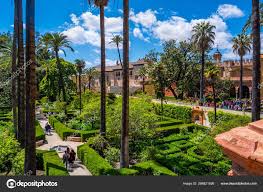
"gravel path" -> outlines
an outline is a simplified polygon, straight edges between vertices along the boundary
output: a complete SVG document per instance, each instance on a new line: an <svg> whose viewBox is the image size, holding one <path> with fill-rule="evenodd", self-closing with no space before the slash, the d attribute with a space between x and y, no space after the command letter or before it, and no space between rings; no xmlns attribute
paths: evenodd
<svg viewBox="0 0 263 192"><path fill-rule="evenodd" d="M47 143L39 147L38 149L43 150L48 150L52 147L60 145L65 146L67 146L71 148L76 152L77 152L77 148L78 146L84 144L80 142L63 141L56 132L52 131L51 134L52 135L46 135L46 139ZM81 161L77 158L77 159L74 163L73 167L69 171L70 176L90 176L92 175L88 169L83 165ZM47 122L47 120L46 119L42 119L38 121L40 122L40 124L44 130L45 125ZM61 158L62 158L63 154L64 153L58 153Z"/></svg>

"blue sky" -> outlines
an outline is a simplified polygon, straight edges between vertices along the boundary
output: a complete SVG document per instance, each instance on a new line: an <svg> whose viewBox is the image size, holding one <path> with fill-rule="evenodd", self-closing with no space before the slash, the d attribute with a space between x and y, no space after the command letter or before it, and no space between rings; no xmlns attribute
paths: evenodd
<svg viewBox="0 0 263 192"><path fill-rule="evenodd" d="M247 0L186 0L182 1L174 0L167 1L159 0L149 0L145 1L137 0L130 0L131 13L130 30L130 39L131 45L130 56L130 60L133 61L144 57L147 52L152 49L161 50L163 41L171 39L183 40L188 39L191 35L192 26L201 21L206 20L217 26L215 47L218 45L223 54L224 59L234 59L237 57L232 53L231 46L231 39L240 32L251 11L251 1ZM65 33L70 39L75 50L75 53L68 52L66 59L73 61L78 58L86 60L87 66L99 64L100 55L99 22L99 10L87 5L87 0L36 0L36 31L43 33L49 31ZM109 43L112 34L121 34L122 30L122 0L111 0L105 12L106 20L107 64L111 65L115 63L117 59L117 52L114 45ZM0 18L0 32L12 31L13 17L13 0L0 0L1 5Z"/></svg>

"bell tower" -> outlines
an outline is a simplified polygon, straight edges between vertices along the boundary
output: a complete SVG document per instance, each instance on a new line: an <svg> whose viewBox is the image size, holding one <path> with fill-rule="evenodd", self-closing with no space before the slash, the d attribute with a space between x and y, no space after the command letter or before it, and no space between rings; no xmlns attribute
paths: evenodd
<svg viewBox="0 0 263 192"><path fill-rule="evenodd" d="M219 64L221 62L222 56L222 55L219 50L217 46L217 50L214 54L213 57L216 62L216 64Z"/></svg>

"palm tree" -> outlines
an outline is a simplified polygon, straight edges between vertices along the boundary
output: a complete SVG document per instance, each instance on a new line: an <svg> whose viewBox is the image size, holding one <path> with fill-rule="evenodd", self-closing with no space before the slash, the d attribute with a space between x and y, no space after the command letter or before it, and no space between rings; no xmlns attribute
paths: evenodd
<svg viewBox="0 0 263 192"><path fill-rule="evenodd" d="M88 0L89 3L91 4L91 3L95 4L95 6L99 7L100 11L100 27L101 45L101 118L100 135L104 137L106 136L106 83L105 78L106 74L105 72L106 64L105 37L105 24L104 11L105 6L107 6L109 0Z"/></svg>
<svg viewBox="0 0 263 192"><path fill-rule="evenodd" d="M253 15L250 15L246 23L243 28L243 32L246 32L250 27L253 28L252 24L253 22ZM263 24L263 4L261 1L259 4L259 21L261 27Z"/></svg>
<svg viewBox="0 0 263 192"><path fill-rule="evenodd" d="M261 73L260 52L261 48L260 37L260 22L263 21L260 17L259 4L259 0L253 0L252 3L252 29L253 49L253 71L252 92L252 121L255 121L260 120L261 103L260 96L260 90L258 86L261 82ZM260 6L261 14L261 18L263 15L263 5L261 2Z"/></svg>
<svg viewBox="0 0 263 192"><path fill-rule="evenodd" d="M90 91L91 89L91 85L92 81L94 78L95 77L98 75L98 72L95 67L92 67L87 69L86 68L85 73L88 79L88 87Z"/></svg>
<svg viewBox="0 0 263 192"><path fill-rule="evenodd" d="M82 94L81 83L82 85L81 81L82 71L85 66L85 62L84 60L76 59L75 61L79 75L79 83L78 81L79 86L79 90L80 104L80 115L82 111L82 96L81 98Z"/></svg>
<svg viewBox="0 0 263 192"><path fill-rule="evenodd" d="M66 48L74 52L74 50L71 46L70 43L71 43L67 38L67 36L66 36L61 33L46 33L44 39L48 40L47 41L47 43L46 43L49 49L51 49L51 50L55 56L57 64L57 66L59 74L59 96L62 90L63 101L66 102L67 102L66 94L65 85L63 77L63 73L60 59L59 55L59 51L62 51L66 57L66 53L65 48ZM65 114L66 112L66 107L65 109Z"/></svg>
<svg viewBox="0 0 263 192"><path fill-rule="evenodd" d="M203 105L203 101L204 97L203 98L204 92L204 77L205 59L205 55L208 50L211 49L212 45L214 44L215 36L215 31L214 33L215 26L211 25L209 22L203 22L196 24L193 28L192 33L193 33L192 37L192 41L196 47L199 52L200 50L201 56L201 66L200 85L200 105Z"/></svg>
<svg viewBox="0 0 263 192"><path fill-rule="evenodd" d="M15 0L15 3L17 7L17 19L18 25L17 29L18 47L18 68L19 74L17 80L17 96L18 102L17 100L18 110L18 137L21 147L24 148L25 146L25 126L26 128L25 121L25 85L24 66L24 51L23 32L23 24L22 5L22 0Z"/></svg>
<svg viewBox="0 0 263 192"><path fill-rule="evenodd" d="M205 76L209 85L212 87L213 96L214 108L214 117L215 123L217 119L216 108L216 97L215 86L216 82L219 78L220 71L217 66L213 65L211 65L207 70L206 68L205 75Z"/></svg>
<svg viewBox="0 0 263 192"><path fill-rule="evenodd" d="M239 95L239 99L242 99L243 97L243 59L245 55L249 52L250 52L251 48L251 38L247 35L243 33L239 35L238 36L233 38L232 43L233 41L233 52L239 55L240 59L240 80Z"/></svg>
<svg viewBox="0 0 263 192"><path fill-rule="evenodd" d="M129 0L123 0L123 75L122 98L123 96L122 105L122 120L121 141L121 149L120 166L121 168L125 167L129 167L129 140L128 135L129 137Z"/></svg>
<svg viewBox="0 0 263 192"><path fill-rule="evenodd" d="M120 51L120 47L119 49L120 44L124 41L123 40L122 36L118 35L113 35L113 37L110 43L115 43L117 48L119 59L121 65L122 67L122 61Z"/></svg>
<svg viewBox="0 0 263 192"><path fill-rule="evenodd" d="M26 62L31 64L26 67L26 138L25 155L24 170L24 174L36 175L36 150L35 146L36 141L35 120L36 122L35 113L35 104L37 91L36 82L36 68L35 45L35 0L27 0L26 3Z"/></svg>
<svg viewBox="0 0 263 192"><path fill-rule="evenodd" d="M15 73L17 69L17 42L18 18L18 14L17 9L18 11L17 3L15 3L14 14L14 24L13 41L11 54L12 56L12 74L16 74ZM17 87L16 82L17 84L17 80L16 76L13 76L12 79L12 105L13 121L13 125L15 129L16 135L17 140L18 138L17 121Z"/></svg>

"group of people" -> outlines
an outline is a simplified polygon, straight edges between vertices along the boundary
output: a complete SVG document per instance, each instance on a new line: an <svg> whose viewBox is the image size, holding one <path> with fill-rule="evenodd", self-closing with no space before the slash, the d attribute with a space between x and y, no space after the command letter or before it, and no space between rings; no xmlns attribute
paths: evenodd
<svg viewBox="0 0 263 192"><path fill-rule="evenodd" d="M72 167L74 163L74 162L76 159L76 154L74 150L69 148L68 146L66 150L64 153L63 158L63 162L65 165L65 166L67 169Z"/></svg>
<svg viewBox="0 0 263 192"><path fill-rule="evenodd" d="M220 103L218 101L217 106L217 108L227 109L232 110L241 111L246 110L250 105L251 107L251 102L248 100L243 101L241 100L225 100ZM214 105L214 103L212 102L208 102L204 103L204 106L209 107L213 107Z"/></svg>

